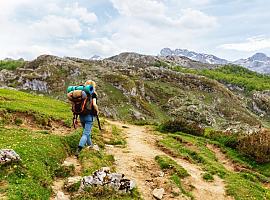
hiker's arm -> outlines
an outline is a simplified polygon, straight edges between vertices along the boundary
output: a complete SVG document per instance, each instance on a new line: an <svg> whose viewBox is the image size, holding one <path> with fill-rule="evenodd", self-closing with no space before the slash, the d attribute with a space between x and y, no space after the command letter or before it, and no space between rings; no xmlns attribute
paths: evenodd
<svg viewBox="0 0 270 200"><path fill-rule="evenodd" d="M93 106L95 110L97 113L98 115L99 111L98 107L96 103L96 98L93 98Z"/></svg>

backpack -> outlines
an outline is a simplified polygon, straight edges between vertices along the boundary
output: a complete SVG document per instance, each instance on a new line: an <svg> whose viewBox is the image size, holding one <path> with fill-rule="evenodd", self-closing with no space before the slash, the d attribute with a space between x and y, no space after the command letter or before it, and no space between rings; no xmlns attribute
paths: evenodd
<svg viewBox="0 0 270 200"><path fill-rule="evenodd" d="M67 95L68 99L72 104L72 109L71 109L73 113L73 125L75 129L76 127L78 117L78 115L81 115L90 114L94 112L93 106L92 95L90 94L88 94L82 90L76 90L69 92Z"/></svg>

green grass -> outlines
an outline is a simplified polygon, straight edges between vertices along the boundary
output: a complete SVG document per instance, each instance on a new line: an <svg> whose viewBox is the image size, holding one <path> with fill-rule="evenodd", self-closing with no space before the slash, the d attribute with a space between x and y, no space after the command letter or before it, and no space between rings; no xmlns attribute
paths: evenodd
<svg viewBox="0 0 270 200"><path fill-rule="evenodd" d="M157 162L162 170L168 170L171 176L170 178L173 182L181 191L184 194L192 199L194 199L193 198L192 194L184 189L181 182L181 179L186 177L189 176L188 172L181 166L179 165L173 160L167 156L163 155L161 155L155 157L156 162Z"/></svg>
<svg viewBox="0 0 270 200"><path fill-rule="evenodd" d="M19 112L26 113L30 115L33 115L40 118L51 118L55 120L61 120L68 121L72 119L72 113L70 110L70 105L54 99L48 97L35 95L23 92L13 90L1 89L0 90L0 111L6 111L11 113L15 112Z"/></svg>
<svg viewBox="0 0 270 200"><path fill-rule="evenodd" d="M63 160L69 155L75 152L79 142L82 133L82 129L78 129L70 134L63 136L48 134L48 131L41 130L33 131L26 129L18 128L21 123L19 118L14 122L19 126L12 128L4 128L3 123L6 117L12 117L16 113L25 113L25 115L35 116L41 119L47 118L54 120L68 120L71 116L70 106L66 103L49 98L17 91L11 90L0 89L0 107L2 122L0 125L0 149L5 148L13 148L21 157L21 162L4 166L0 166L0 193L5 195L10 199L42 199L46 200L50 198L52 192L51 185L55 176L64 177L72 175L74 169L74 165L67 169L61 167ZM109 165L114 172L114 159L112 155L106 155L104 148L105 144L95 122L92 132L92 141L102 149L99 152L91 149L83 149L79 157L82 164L83 171L82 175L90 175L96 170ZM115 193L105 193L102 196L103 199L110 199L110 195L116 199L129 199L132 197L140 198L136 188L131 194L123 195ZM89 199L92 193L89 193L79 199ZM117 135L117 129L113 132Z"/></svg>
<svg viewBox="0 0 270 200"><path fill-rule="evenodd" d="M59 165L67 155L69 151L68 144L63 141L60 136L46 135L24 129L12 129L0 128L0 149L5 148L10 148L15 150L20 156L23 162L6 166L1 166L0 175L0 180L7 180L9 185L7 193L10 199L49 199L51 192L50 185L51 185L55 170L59 168Z"/></svg>
<svg viewBox="0 0 270 200"><path fill-rule="evenodd" d="M214 179L213 175L207 172L203 174L202 178L207 181L211 181L210 182L214 180Z"/></svg>
<svg viewBox="0 0 270 200"><path fill-rule="evenodd" d="M161 169L171 170L172 172L170 173L174 173L181 178L183 178L189 176L188 172L181 166L176 163L175 161L168 157L164 155L159 155L161 156L156 156L155 159L159 165Z"/></svg>
<svg viewBox="0 0 270 200"><path fill-rule="evenodd" d="M14 70L18 68L23 66L25 62L25 61L12 60L8 61L10 60L0 60L0 72L2 69L13 70Z"/></svg>
<svg viewBox="0 0 270 200"><path fill-rule="evenodd" d="M263 183L269 180L262 171L257 171L259 167L252 169L255 171L249 170L239 172L235 172L229 171L218 161L214 153L209 149L206 146L207 143L211 142L211 140L202 137L194 136L179 132L175 134L170 134L164 135L164 139L159 142L159 145L161 148L169 150L175 156L186 158L192 162L199 165L205 172L204 179L210 180L212 175L217 175L225 180L227 194L232 196L236 199L249 199L253 196L253 199L270 199L270 190L265 188L263 185ZM234 151L234 156L238 158L238 160L242 160L242 158L234 150L231 151ZM213 141L213 143L217 144L217 141ZM247 162L247 160L244 160L243 163ZM264 165L263 169L266 168ZM249 164L251 165L251 161ZM225 148L229 149L228 147Z"/></svg>
<svg viewBox="0 0 270 200"><path fill-rule="evenodd" d="M172 69L176 71L179 71L185 73L189 73L201 75L205 76L209 78L214 79L220 82L225 83L230 83L239 86L243 88L248 92L255 90L261 91L264 90L269 90L270 88L270 76L268 75L263 75L249 70L243 67L234 65L227 65L222 67L214 69L204 69L202 70L188 69L178 66L173 67Z"/></svg>

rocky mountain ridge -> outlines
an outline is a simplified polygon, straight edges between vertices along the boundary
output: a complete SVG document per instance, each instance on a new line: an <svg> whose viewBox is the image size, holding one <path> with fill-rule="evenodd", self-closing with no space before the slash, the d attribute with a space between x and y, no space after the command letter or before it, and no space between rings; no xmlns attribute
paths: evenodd
<svg viewBox="0 0 270 200"><path fill-rule="evenodd" d="M270 74L270 57L267 57L267 55L263 53L257 53L250 57L245 59L241 59L234 61L229 61L225 59L220 58L213 55L202 53L197 53L193 51L190 51L186 49L178 49L172 50L169 48L164 48L160 51L160 55L164 57L171 56L177 57L181 57L183 56L193 60L208 64L220 65L233 64L239 65L249 69L256 72L266 74Z"/></svg>

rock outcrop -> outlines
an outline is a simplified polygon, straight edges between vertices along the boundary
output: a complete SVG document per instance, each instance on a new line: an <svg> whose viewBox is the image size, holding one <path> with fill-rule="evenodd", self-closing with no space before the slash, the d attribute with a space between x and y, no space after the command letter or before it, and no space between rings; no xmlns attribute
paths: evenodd
<svg viewBox="0 0 270 200"><path fill-rule="evenodd" d="M0 152L0 165L10 164L11 163L21 161L21 158L20 157L14 150L10 149L1 149Z"/></svg>

